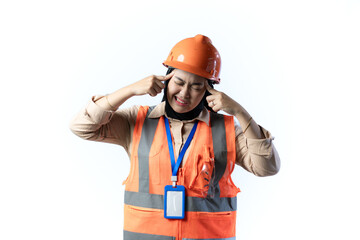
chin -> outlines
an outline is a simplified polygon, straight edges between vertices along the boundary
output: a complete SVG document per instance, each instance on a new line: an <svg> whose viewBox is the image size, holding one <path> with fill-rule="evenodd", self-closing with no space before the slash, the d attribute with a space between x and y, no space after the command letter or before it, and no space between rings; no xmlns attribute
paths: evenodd
<svg viewBox="0 0 360 240"><path fill-rule="evenodd" d="M180 113L185 113L191 111L191 110L186 109L177 107L175 108L173 108L175 112Z"/></svg>
<svg viewBox="0 0 360 240"><path fill-rule="evenodd" d="M178 106L175 102L174 104L170 104L170 105L173 109L175 112L180 113L185 113L191 111L191 108L190 110L188 106L181 107L183 106Z"/></svg>

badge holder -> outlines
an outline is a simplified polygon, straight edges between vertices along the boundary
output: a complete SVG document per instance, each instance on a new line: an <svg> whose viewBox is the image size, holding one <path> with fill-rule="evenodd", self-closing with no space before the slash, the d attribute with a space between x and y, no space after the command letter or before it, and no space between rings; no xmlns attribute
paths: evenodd
<svg viewBox="0 0 360 240"><path fill-rule="evenodd" d="M184 219L185 215L185 187L181 185L176 185L176 181L173 181L173 185L167 185L165 186L164 203L164 217L168 219ZM174 175L172 178L173 179Z"/></svg>

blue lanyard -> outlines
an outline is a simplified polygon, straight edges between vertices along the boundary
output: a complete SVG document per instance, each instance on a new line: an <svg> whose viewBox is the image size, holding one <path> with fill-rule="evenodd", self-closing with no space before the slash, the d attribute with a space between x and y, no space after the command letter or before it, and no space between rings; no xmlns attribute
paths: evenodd
<svg viewBox="0 0 360 240"><path fill-rule="evenodd" d="M195 133L198 123L198 121L196 121L180 153L176 162L175 164L175 157L173 147L172 140L169 123L169 121L165 116L165 124L167 137L169 150L171 162L172 172L172 176L177 176L177 173L184 156L185 153L190 144L191 141Z"/></svg>

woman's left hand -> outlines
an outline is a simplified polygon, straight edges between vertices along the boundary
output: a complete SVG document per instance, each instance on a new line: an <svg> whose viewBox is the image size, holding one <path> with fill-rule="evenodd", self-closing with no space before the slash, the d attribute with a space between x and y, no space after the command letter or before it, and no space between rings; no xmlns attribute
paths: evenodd
<svg viewBox="0 0 360 240"><path fill-rule="evenodd" d="M214 110L213 111L217 112L221 110L231 115L235 116L240 113L242 109L241 105L231 98L224 93L211 88L207 81L205 83L207 91L211 93L211 95L207 96L206 99L208 103L209 107L210 107Z"/></svg>

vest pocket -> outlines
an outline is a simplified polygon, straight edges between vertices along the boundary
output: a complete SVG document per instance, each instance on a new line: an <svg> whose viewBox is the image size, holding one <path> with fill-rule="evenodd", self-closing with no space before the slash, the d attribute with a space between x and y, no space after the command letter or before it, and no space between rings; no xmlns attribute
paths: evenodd
<svg viewBox="0 0 360 240"><path fill-rule="evenodd" d="M163 211L160 209L154 209L144 208L140 207L132 206L129 205L129 209L130 211L141 215L141 217L154 217L153 214L158 215L160 214L162 216Z"/></svg>
<svg viewBox="0 0 360 240"><path fill-rule="evenodd" d="M196 193L200 197L204 198L208 196L209 189L214 188L214 170L215 166L214 159L211 155L209 146L204 146L202 153L196 155L194 160L195 162L195 167L187 170L190 170L189 183L189 189Z"/></svg>
<svg viewBox="0 0 360 240"><path fill-rule="evenodd" d="M228 218L232 217L232 212L228 211L226 212L210 212L208 213L204 212L200 212L196 213L198 214L198 218L201 219L221 219Z"/></svg>
<svg viewBox="0 0 360 240"><path fill-rule="evenodd" d="M186 229L192 230L192 235L187 239L204 239L202 240L209 239L231 239L235 240L236 216L236 212L231 212L228 211L224 212L191 212L188 215L188 221L184 224L183 228ZM196 229L195 231L192 229Z"/></svg>

